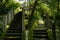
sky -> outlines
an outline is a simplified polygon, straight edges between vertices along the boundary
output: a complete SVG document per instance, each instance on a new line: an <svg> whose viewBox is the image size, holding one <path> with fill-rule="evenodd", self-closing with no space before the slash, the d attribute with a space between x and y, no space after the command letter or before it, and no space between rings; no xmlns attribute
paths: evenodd
<svg viewBox="0 0 60 40"><path fill-rule="evenodd" d="M22 0L24 1L15 0L15 1L20 3L22 4L26 1Z"/></svg>
<svg viewBox="0 0 60 40"><path fill-rule="evenodd" d="M29 1L27 0L15 0L15 1L20 3L23 4L23 3Z"/></svg>

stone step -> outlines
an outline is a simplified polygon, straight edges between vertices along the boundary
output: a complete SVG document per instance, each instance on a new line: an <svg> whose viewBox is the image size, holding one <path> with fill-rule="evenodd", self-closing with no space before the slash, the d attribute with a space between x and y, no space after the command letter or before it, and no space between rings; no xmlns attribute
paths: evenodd
<svg viewBox="0 0 60 40"><path fill-rule="evenodd" d="M34 33L37 33L35 32L40 33L46 33L48 31L46 30L33 30Z"/></svg>
<svg viewBox="0 0 60 40"><path fill-rule="evenodd" d="M21 33L7 33L6 36L21 36L23 34Z"/></svg>
<svg viewBox="0 0 60 40"><path fill-rule="evenodd" d="M23 31L21 30L8 30L7 33L21 33Z"/></svg>
<svg viewBox="0 0 60 40"><path fill-rule="evenodd" d="M47 35L47 33L43 33L39 32L41 33L34 33L32 34L39 35Z"/></svg>
<svg viewBox="0 0 60 40"><path fill-rule="evenodd" d="M42 38L43 39L44 38L48 40L48 37L47 30L33 30L33 40L34 38L41 39Z"/></svg>
<svg viewBox="0 0 60 40"><path fill-rule="evenodd" d="M48 38L47 34L46 36L33 36L33 38Z"/></svg>
<svg viewBox="0 0 60 40"><path fill-rule="evenodd" d="M21 38L4 38L4 40L21 40Z"/></svg>
<svg viewBox="0 0 60 40"><path fill-rule="evenodd" d="M22 30L22 28L10 28L7 30Z"/></svg>

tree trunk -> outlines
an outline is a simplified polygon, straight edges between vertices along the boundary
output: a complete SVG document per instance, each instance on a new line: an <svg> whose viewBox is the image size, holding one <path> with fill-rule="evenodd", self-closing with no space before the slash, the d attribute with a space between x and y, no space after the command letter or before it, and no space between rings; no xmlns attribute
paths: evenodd
<svg viewBox="0 0 60 40"><path fill-rule="evenodd" d="M35 11L38 0L35 0L35 1L31 14L29 18L28 24L26 26L26 30L30 29L32 25L31 26L31 21L34 19L31 17L35 17L33 16Z"/></svg>

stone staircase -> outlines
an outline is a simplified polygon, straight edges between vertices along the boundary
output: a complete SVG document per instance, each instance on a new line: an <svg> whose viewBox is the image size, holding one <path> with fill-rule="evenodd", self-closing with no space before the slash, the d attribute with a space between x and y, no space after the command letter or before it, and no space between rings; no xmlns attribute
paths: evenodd
<svg viewBox="0 0 60 40"><path fill-rule="evenodd" d="M23 15L22 11L20 12L18 12L14 17L10 24L10 27L9 27L5 36L3 39L6 40L22 40L22 13Z"/></svg>
<svg viewBox="0 0 60 40"><path fill-rule="evenodd" d="M49 40L47 32L47 30L33 30L33 40Z"/></svg>
<svg viewBox="0 0 60 40"><path fill-rule="evenodd" d="M11 27L7 30L6 37L5 36L4 40L21 40L22 38L22 28L18 27Z"/></svg>

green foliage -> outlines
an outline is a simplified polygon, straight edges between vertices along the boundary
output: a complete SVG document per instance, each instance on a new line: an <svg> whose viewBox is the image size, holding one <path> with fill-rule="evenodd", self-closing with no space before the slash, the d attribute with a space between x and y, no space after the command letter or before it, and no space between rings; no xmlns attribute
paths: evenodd
<svg viewBox="0 0 60 40"><path fill-rule="evenodd" d="M41 14L47 14L49 17L52 17L54 22L56 23L55 20L60 20L60 12L57 11L57 6L59 5L57 4L57 0L38 0L37 6L36 7L35 13L33 14L33 16L32 16L31 24L30 24L32 26L31 28L34 28L36 26L35 23L37 23L36 20L38 20L39 18L41 18ZM49 33L50 39L51 40L51 36L53 36L54 33L50 31L47 32ZM34 1L33 0L29 0L33 2L30 2L31 3L30 6L33 6ZM52 37L52 40L53 40L53 37ZM37 14L39 14L37 15ZM52 24L52 25L54 25ZM60 7L59 7L60 8ZM37 13L36 13L37 12ZM56 18L56 19L55 18ZM48 24L47 24L48 25ZM34 26L34 27L33 26ZM53 31L53 30L52 30Z"/></svg>
<svg viewBox="0 0 60 40"><path fill-rule="evenodd" d="M51 29L49 29L48 31L47 29L48 35L50 40L55 40L53 38L53 34Z"/></svg>
<svg viewBox="0 0 60 40"><path fill-rule="evenodd" d="M21 5L13 0L2 0L2 2L0 4L0 15L3 15L8 13L11 9L15 9Z"/></svg>

